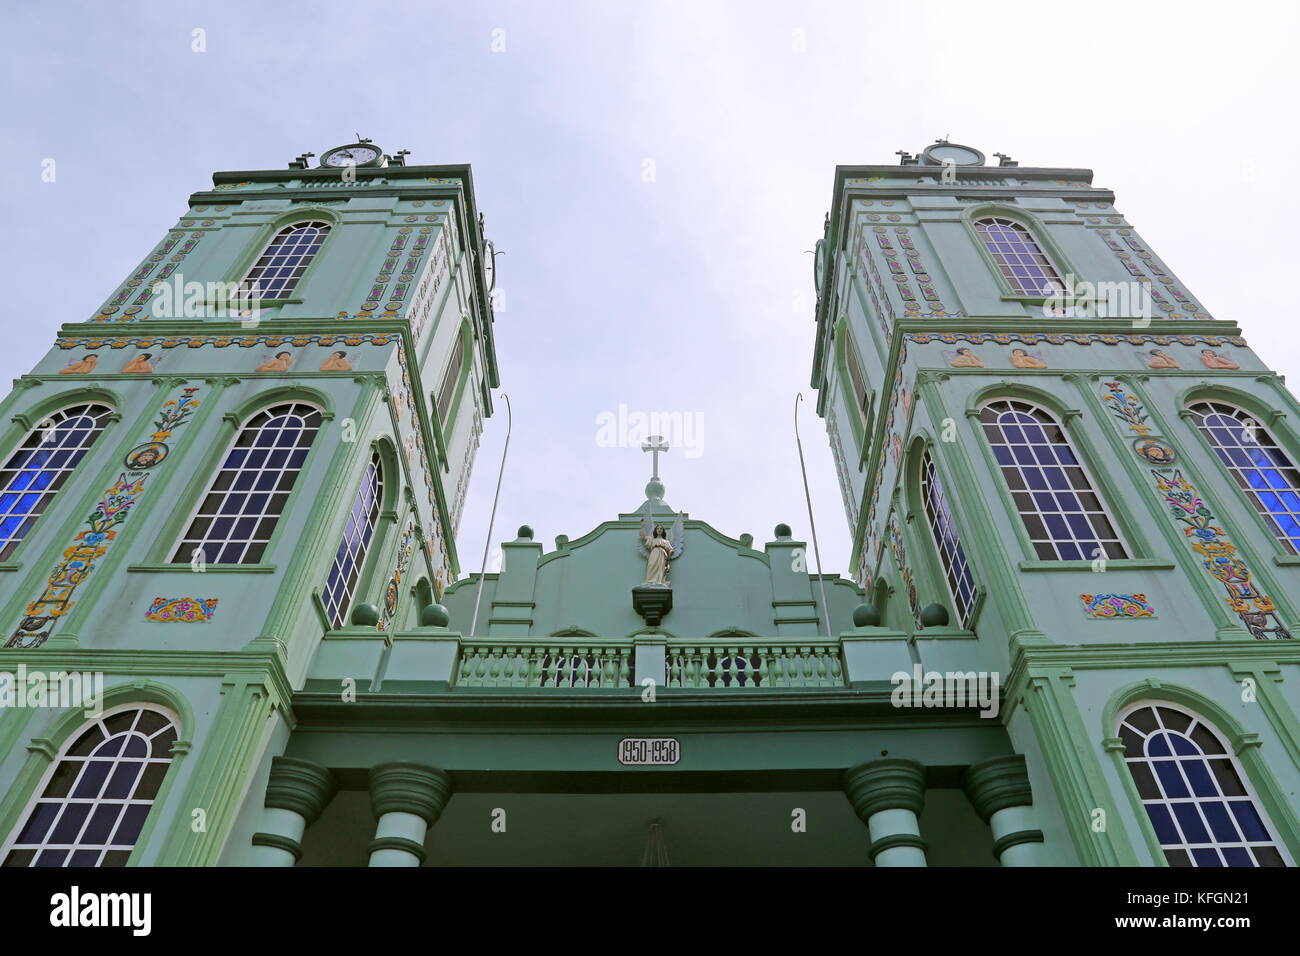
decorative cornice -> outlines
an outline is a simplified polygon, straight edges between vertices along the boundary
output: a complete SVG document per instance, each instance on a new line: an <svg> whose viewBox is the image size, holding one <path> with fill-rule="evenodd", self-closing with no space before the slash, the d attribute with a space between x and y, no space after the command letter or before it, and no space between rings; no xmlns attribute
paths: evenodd
<svg viewBox="0 0 1300 956"><path fill-rule="evenodd" d="M962 775L962 786L976 811L986 823L995 812L1011 807L1032 805L1032 791L1023 754L1015 754L986 759L970 766Z"/></svg>
<svg viewBox="0 0 1300 956"><path fill-rule="evenodd" d="M370 772L369 782L372 810L376 818L390 812L404 812L418 816L428 825L432 825L444 809L452 791L451 777L438 768L417 763L396 762L374 766Z"/></svg>
<svg viewBox="0 0 1300 956"><path fill-rule="evenodd" d="M924 767L919 762L904 758L885 758L850 769L844 775L844 789L859 817L865 822L877 812L892 809L907 809L919 815L924 805Z"/></svg>
<svg viewBox="0 0 1300 956"><path fill-rule="evenodd" d="M337 788L337 782L331 770L314 762L305 759L278 756L273 759L264 805L269 808L289 810L301 816L308 826L314 822L332 798Z"/></svg>

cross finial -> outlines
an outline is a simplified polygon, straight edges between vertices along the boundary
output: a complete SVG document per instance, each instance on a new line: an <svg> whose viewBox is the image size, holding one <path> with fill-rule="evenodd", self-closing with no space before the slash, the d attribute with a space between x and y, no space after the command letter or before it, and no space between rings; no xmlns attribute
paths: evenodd
<svg viewBox="0 0 1300 956"><path fill-rule="evenodd" d="M641 445L642 452L648 452L652 453L652 476L653 480L659 480L658 469L658 456L660 452L668 452L669 446L662 435L653 435L648 437Z"/></svg>

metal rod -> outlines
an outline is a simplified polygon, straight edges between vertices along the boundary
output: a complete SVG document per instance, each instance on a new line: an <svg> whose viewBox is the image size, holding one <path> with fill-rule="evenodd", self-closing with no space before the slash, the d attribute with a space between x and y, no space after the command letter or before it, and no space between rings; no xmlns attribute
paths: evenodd
<svg viewBox="0 0 1300 956"><path fill-rule="evenodd" d="M825 623L827 637L834 637L831 629L824 580L822 576L822 569L809 488L798 426L798 418L799 404L802 399L802 393L797 393L794 411L794 427L799 458L816 561L821 600L822 617Z"/></svg>
<svg viewBox="0 0 1300 956"><path fill-rule="evenodd" d="M477 587L474 608L469 636L476 636L476 628L486 571L486 565L491 543L494 524L511 433L512 427L512 411L510 401L507 394L502 393L502 397L507 405L507 433L503 449L501 461L485 544L481 566L480 576Z"/></svg>

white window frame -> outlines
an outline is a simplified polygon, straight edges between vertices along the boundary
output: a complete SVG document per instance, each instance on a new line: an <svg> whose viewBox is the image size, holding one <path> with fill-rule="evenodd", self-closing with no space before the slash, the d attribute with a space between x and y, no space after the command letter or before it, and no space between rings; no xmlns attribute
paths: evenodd
<svg viewBox="0 0 1300 956"><path fill-rule="evenodd" d="M1057 290L1065 290L1065 283L1060 269L1035 231L1024 223L1009 217L989 214L980 216L972 222L972 226L984 250L1007 285L1016 296L1035 297L1047 297L1055 294L1050 285L1054 280ZM1050 290L1044 291L1042 284L1035 288L1028 287L1024 278L1015 274L1013 267L1027 265L1021 261L1011 262L1007 258L1013 256L1018 258L1026 256L1039 257L1043 261L1031 263L1036 267L1052 274L1043 280ZM1011 229L1018 234L1023 250L1005 249L996 246L1011 246L1008 242L988 236L981 227L989 224ZM1029 251L1030 243L1034 249Z"/></svg>
<svg viewBox="0 0 1300 956"><path fill-rule="evenodd" d="M971 619L977 590L966 547L961 542L949 497L932 455L926 449L920 464L920 488L923 508L934 545L940 560L940 568L962 628L968 628ZM961 580L963 573L969 584L969 598L964 597L955 584ZM943 505L945 513L942 517L936 513L931 498L931 491ZM957 563L955 554L950 554L946 544L949 539L958 550L961 561ZM946 524L949 534L946 538L941 532L941 524Z"/></svg>
<svg viewBox="0 0 1300 956"><path fill-rule="evenodd" d="M290 299L306 271L315 260L331 234L334 224L328 221L311 219L288 223L279 228L268 240L249 268L242 281L240 288L250 290L257 286L256 294L251 296L255 300L272 301ZM285 284L279 289L261 289L261 281L269 269L279 270L287 267L292 270L288 277L272 276L271 281L285 280ZM296 232L308 228L318 229L319 240L296 241L290 252L283 251L284 242ZM304 247L310 247L310 251L305 252L293 251ZM282 247L272 254L272 248L278 246ZM295 259L291 266L287 262L289 258ZM276 265L275 260L287 260Z"/></svg>
<svg viewBox="0 0 1300 956"><path fill-rule="evenodd" d="M21 515L23 519L12 534L0 537L0 561L10 558L44 514L48 512L58 493L104 431L115 409L104 401L72 402L45 415L40 422L30 430L0 465L0 475L12 472L7 484L0 486L0 498L7 494L15 495L15 505L31 494L41 494L33 509L0 513L0 520ZM76 418L88 416L95 422L82 443L76 446L63 445L42 437L58 431L60 426ZM51 452L51 456L70 450L71 465L33 468L13 463L20 454L28 452L28 459L43 449ZM12 482L28 472L51 472L55 476L43 491L11 490ZM76 429L70 428L59 434L66 436ZM43 439L32 445L38 437Z"/></svg>
<svg viewBox="0 0 1300 956"><path fill-rule="evenodd" d="M362 577L367 556L378 532L379 518L383 510L385 483L383 457L376 448L368 462L360 485L353 499L341 540L330 565L321 596L332 630L347 625L347 617ZM373 497L363 519L370 534L357 534L359 527L355 522L357 504L369 498L371 490ZM343 585L338 591L330 588L330 580L337 573L342 575ZM345 570L340 556L350 562L350 567Z"/></svg>
<svg viewBox="0 0 1300 956"><path fill-rule="evenodd" d="M1003 396L984 400L979 407L981 433L993 457L1003 486L1011 497L1011 501L1038 560L1049 561L1092 560L1103 556L1108 560L1130 559L1134 553L1126 539L1122 527L1109 507L1101 487L1095 479L1085 459L1071 441L1068 428L1049 410L1031 401L1017 397ZM1066 489L1034 489L1026 479L1025 464L1018 462L1007 466L997 460L997 443L1009 448L1024 447L1006 441L1002 422L986 423L982 417L987 408L999 416L1009 411L1023 412L1037 418L1036 412L1046 417L1047 422L1037 421L1044 428L1050 424L1059 430L1063 445L1068 448L1075 461L1075 465L1035 462L1035 467L1041 470L1047 467L1078 467L1087 483L1087 489L1073 487ZM1069 538L1054 537L1037 500L1032 496L1044 493L1055 495L1068 492L1074 494L1090 494L1099 502L1096 510L1055 511L1049 513L1062 516L1071 533ZM1081 539L1076 536L1066 515L1081 514L1086 517L1089 527L1095 531L1090 515L1101 514L1109 522L1114 534L1114 538L1103 538L1095 533L1086 543L1102 545L1103 555L1086 553ZM1036 538L1026 520L1026 515L1032 515L1040 521L1048 538ZM1006 468L1015 468L1024 486L1023 491L1013 488L1006 475ZM1034 507L1029 513L1021 509L1014 496L1019 493L1029 495ZM1059 544L1073 545L1082 553L1078 559L1061 556ZM1002 440L995 444L986 430L991 424L997 428ZM1121 554L1104 553L1107 543L1115 543ZM1048 545L1053 552L1050 558L1039 552L1038 545ZM1026 445L1031 448L1043 447L1038 445ZM1052 447L1059 443L1048 442Z"/></svg>
<svg viewBox="0 0 1300 956"><path fill-rule="evenodd" d="M203 492L199 497L170 553L170 564L192 563L196 549L203 549L202 561L206 564L247 565L261 562L304 468L307 459L324 422L324 411L316 404L295 398L264 406L247 417L219 461ZM311 412L318 418L315 425L304 424L304 430L312 432L310 440L287 447L292 451L304 451L303 462L294 468L248 468L242 462L237 468L228 469L227 464L237 447L250 452L260 447L279 449L279 445L259 446L256 435L251 442L241 446L240 441L259 416L267 416L267 421L257 427L257 434L265 433L267 423L279 417L295 414L306 419ZM219 509L232 497L242 495L247 497L267 495L266 504L256 513L223 516ZM231 533L220 539L209 539L208 535L214 523L223 517L232 519ZM238 522L249 518L256 519L252 535L244 537L233 535ZM258 478L267 474L279 474L275 486L268 489L255 488ZM229 546L243 543L237 561L218 560ZM256 473L253 488L236 489L240 476L251 472ZM203 509L213 493L221 496L215 513L209 514ZM215 489L222 475L232 469L236 474L225 489ZM190 534L200 519L209 519L201 538ZM266 510L279 494L284 496L281 507L275 512ZM274 519L264 537L255 533L266 519ZM255 560L244 560L254 545L262 547ZM285 474L293 472L293 478L284 489L279 487Z"/></svg>
<svg viewBox="0 0 1300 956"><path fill-rule="evenodd" d="M1128 704L1116 718L1115 737L1121 737L1121 730L1135 712L1149 708L1156 708L1159 729L1143 737L1144 756L1121 755L1142 809L1140 824L1149 828L1164 851L1184 851L1194 867L1200 867L1192 850L1214 849L1223 867L1227 868L1222 848L1271 846L1281 857L1287 867L1295 865L1287 847L1279 838L1278 833L1241 763L1232 750L1227 737L1217 726L1190 708L1165 700L1145 699ZM1176 734L1191 740L1190 733L1199 722L1214 738L1222 752L1208 755L1192 740L1218 790L1223 791L1208 764L1210 759L1229 760L1245 792L1238 795L1219 794L1218 801L1226 804L1229 799L1239 802L1249 799L1268 836L1268 840L1247 841L1235 816L1228 810L1228 818L1243 839L1238 842L1188 842L1181 823L1173 809L1174 804L1192 804L1208 836L1214 837L1213 827L1199 804L1217 799L1198 796L1181 764L1177 771L1190 797L1164 797L1164 784L1152 765L1153 760L1191 760L1194 755L1146 757L1146 739L1161 731ZM1183 840L1175 844L1164 844L1145 810L1147 805L1164 806ZM1146 764L1162 796L1155 798L1144 798L1131 768L1135 764ZM1193 719L1186 731L1166 730L1158 711L1162 707ZM1133 732L1142 737L1140 729L1132 728Z"/></svg>
<svg viewBox="0 0 1300 956"><path fill-rule="evenodd" d="M169 723L149 736L150 741L170 728L180 737L181 723L179 716L170 708L150 702L136 701L108 708L98 717L81 723L65 740L57 756L46 769L0 850L0 863L7 859L12 850L33 850L32 867L46 849L67 849L67 855L61 866L68 867L69 861L77 851L99 850L99 857L93 866L100 866L107 852L133 852L145 828L158 796L135 799L146 770L142 767L137 775L129 797L121 798L104 798L102 794L120 761L120 752L110 759L112 764L100 787L100 794L94 798L72 798L73 793L91 757L68 757L68 751L96 724L101 724L118 714L129 711L151 711L167 719ZM108 843L80 845L76 842L53 844L48 839L55 831L67 805L88 803L93 807L79 826L78 837L82 836L101 805L148 806L139 830L129 845L111 843L111 837ZM39 844L18 844L18 838L28 824L37 806L42 803L56 803L61 806ZM64 797L42 797L59 767L67 761L77 761L83 764ZM160 783L159 794L165 784L165 777L175 759L174 752L162 757L153 757L151 747L144 764L165 764L164 783ZM126 813L122 809L113 825L114 832L122 823ZM132 728L138 721L138 716L132 723ZM106 728L101 728L109 740Z"/></svg>
<svg viewBox="0 0 1300 956"><path fill-rule="evenodd" d="M1292 457L1269 430L1246 410L1230 402L1212 398L1202 398L1186 406L1199 432L1211 449L1222 468L1229 473L1238 489L1267 526L1270 533L1291 555L1300 554L1300 534L1288 537L1275 522L1273 515L1279 513L1268 510L1256 496L1256 490L1243 483L1242 467L1224 461L1221 453L1226 446L1220 446L1210 429L1224 426L1209 426L1204 423L1206 412L1201 409L1208 408L1210 414L1222 415L1232 418L1244 432L1247 428L1246 422L1251 422L1250 430L1257 438L1262 435L1267 441L1245 442L1241 444L1227 447L1244 449L1252 446L1268 453L1275 452L1287 461L1287 465L1269 464L1285 479L1285 471L1300 472ZM1276 492L1289 491L1300 497L1300 486L1290 485L1282 489L1267 489ZM1300 523L1300 513L1287 513Z"/></svg>

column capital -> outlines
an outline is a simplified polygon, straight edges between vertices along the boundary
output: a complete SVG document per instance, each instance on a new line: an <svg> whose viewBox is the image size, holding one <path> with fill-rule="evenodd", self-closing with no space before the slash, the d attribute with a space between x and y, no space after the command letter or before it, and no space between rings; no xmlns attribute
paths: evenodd
<svg viewBox="0 0 1300 956"><path fill-rule="evenodd" d="M279 756L273 759L266 793L265 806L269 808L289 810L302 816L308 826L315 821L332 798L338 786L332 770L308 760Z"/></svg>
<svg viewBox="0 0 1300 956"><path fill-rule="evenodd" d="M371 767L369 781L372 809L377 818L392 812L408 813L419 817L430 827L439 817L452 793L451 779L443 770L427 765L405 762L392 762Z"/></svg>
<svg viewBox="0 0 1300 956"><path fill-rule="evenodd" d="M1014 754L985 759L968 767L961 777L962 787L981 819L987 823L994 813L1012 807L1032 805L1032 792L1023 754Z"/></svg>
<svg viewBox="0 0 1300 956"><path fill-rule="evenodd" d="M919 816L924 802L924 767L919 762L904 758L884 758L845 771L843 784L846 794L860 818L865 822L877 812L893 809L908 809Z"/></svg>

